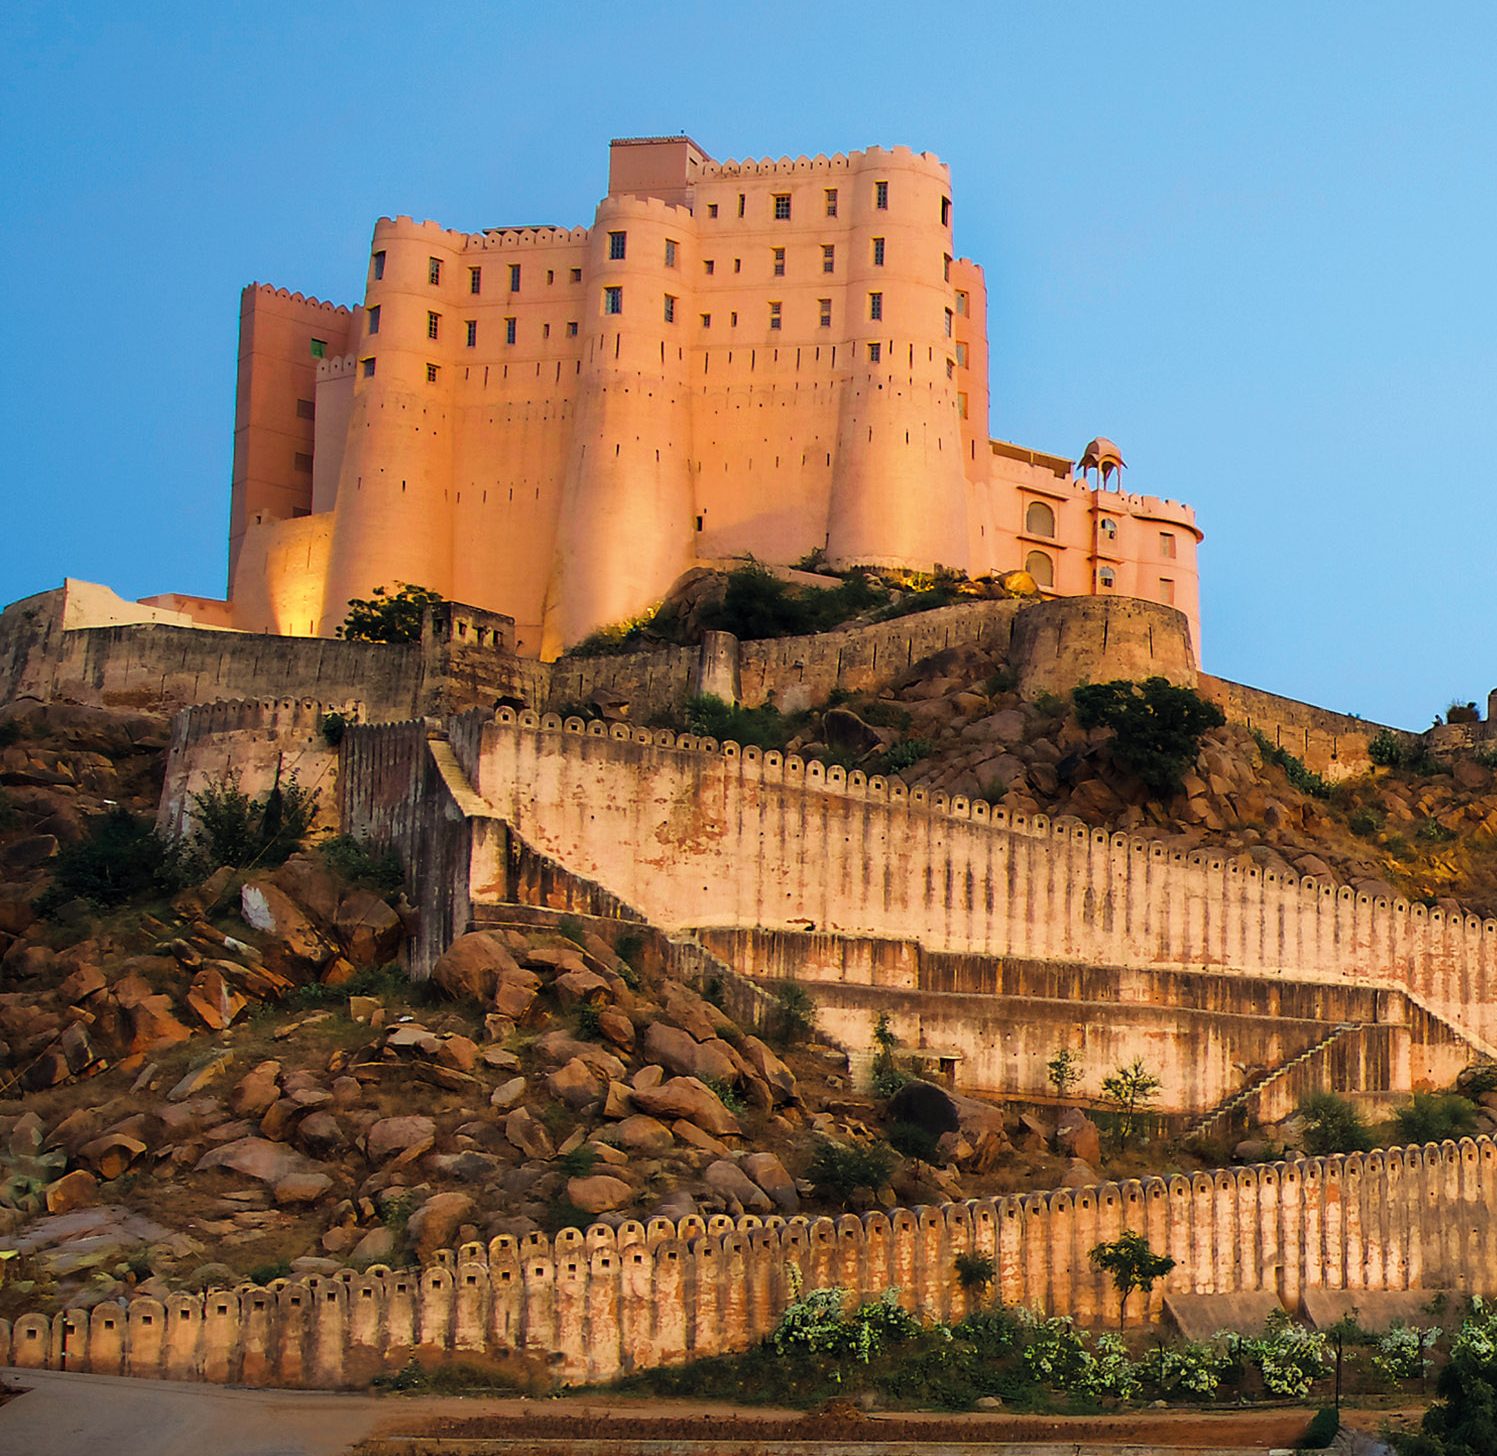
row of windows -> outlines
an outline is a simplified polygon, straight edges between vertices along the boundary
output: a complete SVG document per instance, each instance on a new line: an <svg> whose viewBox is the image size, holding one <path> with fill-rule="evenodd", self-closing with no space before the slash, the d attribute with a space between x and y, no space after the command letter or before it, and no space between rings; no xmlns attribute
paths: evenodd
<svg viewBox="0 0 1497 1456"><path fill-rule="evenodd" d="M1056 533L1056 517L1054 509L1046 502L1032 501L1026 505L1024 520L1024 530L1026 534L1053 538ZM1159 555L1166 559L1175 559L1177 555L1177 541L1174 533L1161 531L1158 536ZM1109 541L1115 541L1117 536L1117 523L1110 518L1103 517L1098 524L1099 534Z"/></svg>
<svg viewBox="0 0 1497 1456"><path fill-rule="evenodd" d="M623 311L623 285L606 286L603 291L603 312L607 315L621 315ZM868 293L868 317L870 321L884 321L884 295L880 290ZM781 329L782 301L769 301L770 329ZM821 327L831 327L831 299L818 300ZM674 323L676 298L672 295L665 295L666 320ZM944 311L944 329L947 337L951 337L954 330L954 315L950 308ZM434 313L429 313L428 336L433 339L438 338L437 327L440 316ZM966 366L966 345L960 343L957 347L958 357L955 362ZM704 324L710 324L711 314L701 314ZM732 316L735 326L738 318L735 311Z"/></svg>
<svg viewBox="0 0 1497 1456"><path fill-rule="evenodd" d="M609 232L609 260L614 261L627 260L627 231ZM878 267L886 266L887 240L881 236L870 239L872 265ZM770 249L773 276L786 276L787 249L781 245ZM665 267L679 267L679 242L673 239L666 239L664 245ZM836 244L822 244L822 271L828 274L835 273ZM511 265L511 291L519 292L519 265ZM943 279L949 282L952 258L949 254L943 254ZM715 259L703 259L704 272L710 276L715 275ZM734 258L733 271L737 273L742 271L742 258ZM964 293L959 295L960 311L966 313Z"/></svg>
<svg viewBox="0 0 1497 1456"><path fill-rule="evenodd" d="M429 311L427 317L427 338L438 341L441 335L442 314ZM505 344L512 345L516 343L518 320L514 315L504 318ZM465 320L465 344L469 349L477 346L478 320ZM368 331L371 336L379 333L381 306L374 306L368 312ZM567 336L576 336L579 330L577 321L569 321L567 325ZM544 323L542 327L544 339L551 336L551 323Z"/></svg>
<svg viewBox="0 0 1497 1456"><path fill-rule="evenodd" d="M522 264L508 264L508 290L512 293L520 293L522 285ZM428 260L428 284L439 287L442 278L443 261L431 256ZM375 281L384 279L386 254L383 249L372 254L372 276ZM469 269L469 294L478 295L482 293L482 267L472 265ZM575 284L581 283L583 274L580 266L569 269L570 281ZM546 285L555 285L557 270L548 268L546 272Z"/></svg>
<svg viewBox="0 0 1497 1456"><path fill-rule="evenodd" d="M776 221L792 220L792 193L776 193L771 195L771 216ZM825 188L823 192L824 214L828 217L838 217L839 188ZM874 204L877 209L887 210L889 203L889 184L885 179L874 182ZM739 193L737 201L737 216L743 218L746 214L747 194ZM719 218L719 204L710 202L707 206L707 215L709 219ZM942 223L949 221L950 199L942 199Z"/></svg>

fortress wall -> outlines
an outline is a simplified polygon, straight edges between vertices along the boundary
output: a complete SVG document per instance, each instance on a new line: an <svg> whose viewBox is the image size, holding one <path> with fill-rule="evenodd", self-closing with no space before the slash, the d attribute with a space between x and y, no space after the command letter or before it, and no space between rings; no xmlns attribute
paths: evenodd
<svg viewBox="0 0 1497 1456"><path fill-rule="evenodd" d="M702 943L729 965L758 980L797 979L815 998L820 1026L837 1045L870 1048L877 1015L887 1013L905 1056L959 1055L955 1082L963 1090L1044 1097L1054 1094L1045 1063L1064 1045L1080 1055L1084 1073L1079 1094L1098 1098L1102 1077L1138 1056L1162 1079L1160 1110L1199 1112L1226 1099L1254 1078L1316 1046L1333 1026L1344 1024L1368 1031L1363 1044L1383 1048L1371 1063L1356 1062L1346 1050L1325 1071L1335 1091L1405 1091L1447 1086L1471 1060L1471 1048L1453 1029L1394 991L1355 985L1142 967L1102 966L942 953L905 941L745 929L701 931Z"/></svg>
<svg viewBox="0 0 1497 1456"><path fill-rule="evenodd" d="M1261 731L1270 741L1299 757L1311 769L1334 781L1365 773L1372 767L1366 747L1379 732L1387 732L1405 743L1417 742L1419 735L1318 707L1204 674L1199 679L1200 693L1218 704L1229 720Z"/></svg>
<svg viewBox="0 0 1497 1456"><path fill-rule="evenodd" d="M792 1263L807 1289L840 1285L857 1301L896 1287L902 1304L928 1319L957 1320L971 1307L955 1273L956 1256L971 1251L993 1258L1001 1301L1069 1315L1092 1327L1116 1321L1116 1296L1086 1256L1095 1244L1135 1229L1178 1264L1143 1302L1145 1320L1158 1323L1166 1294L1271 1291L1292 1309L1310 1289L1444 1289L1487 1294L1497 1286L1497 1145L1486 1138L1254 1166L835 1218L687 1217L495 1239L441 1252L425 1270L368 1269L158 1300L146 1298L0 1323L0 1364L175 1379L326 1388L356 1386L415 1357L427 1364L520 1356L547 1363L563 1383L606 1381L631 1371L746 1349L772 1330L789 1298Z"/></svg>
<svg viewBox="0 0 1497 1456"><path fill-rule="evenodd" d="M337 749L328 743L321 730L325 715L335 712L354 723L363 715L363 705L355 700L328 704L307 699L284 698L253 701L217 702L183 709L174 716L157 823L163 831L175 836L192 832L194 797L211 783L226 781L231 773L241 791L255 799L268 792L278 780L283 786L294 777L300 787L318 792L317 826L336 828L340 821Z"/></svg>
<svg viewBox="0 0 1497 1456"><path fill-rule="evenodd" d="M897 938L914 937L949 951L1099 964L1216 968L1297 979L1399 985L1470 1037L1497 1036L1497 923L1357 893L1348 887L1283 875L1207 852L1179 853L1144 839L999 810L784 756L646 730L581 724L502 710L485 731L477 786L495 812L543 853L604 886L665 928L758 926Z"/></svg>

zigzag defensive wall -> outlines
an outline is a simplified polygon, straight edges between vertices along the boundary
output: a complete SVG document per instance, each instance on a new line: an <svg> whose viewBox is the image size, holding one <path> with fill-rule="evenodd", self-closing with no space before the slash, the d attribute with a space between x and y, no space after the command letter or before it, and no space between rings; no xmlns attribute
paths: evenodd
<svg viewBox="0 0 1497 1456"><path fill-rule="evenodd" d="M956 1274L956 1257L970 1251L994 1260L997 1298L1095 1326L1111 1318L1115 1297L1086 1257L1093 1245L1133 1228L1178 1263L1146 1299L1145 1318L1158 1321L1166 1294L1270 1292L1292 1310L1309 1290L1452 1290L1479 1294L1497 1286L1497 1144L1484 1138L892 1211L811 1219L745 1216L636 1221L462 1245L422 1270L370 1269L156 1299L0 1321L0 1364L175 1379L328 1388L357 1386L414 1358L427 1363L520 1357L543 1366L562 1383L604 1382L632 1371L746 1349L772 1330L790 1297L792 1264L806 1289L837 1286L864 1300L896 1287L901 1304L926 1319L957 1320L974 1306Z"/></svg>

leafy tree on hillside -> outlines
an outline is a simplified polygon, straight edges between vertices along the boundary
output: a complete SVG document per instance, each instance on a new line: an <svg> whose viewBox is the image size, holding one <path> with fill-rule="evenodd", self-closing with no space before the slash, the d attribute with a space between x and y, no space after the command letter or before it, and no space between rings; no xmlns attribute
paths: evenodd
<svg viewBox="0 0 1497 1456"><path fill-rule="evenodd" d="M1089 1252L1089 1258L1094 1267L1110 1275L1120 1298L1120 1330L1125 1324L1127 1301L1136 1288L1150 1293L1156 1280L1165 1276L1175 1267L1176 1261L1172 1257L1155 1253L1144 1235L1136 1231L1127 1231L1114 1241L1098 1243Z"/></svg>
<svg viewBox="0 0 1497 1456"><path fill-rule="evenodd" d="M392 593L384 586L375 587L369 599L349 599L349 611L344 622L337 630L337 635L346 640L386 643L414 642L420 640L425 607L444 601L439 593L418 585L398 583L398 590Z"/></svg>
<svg viewBox="0 0 1497 1456"><path fill-rule="evenodd" d="M1072 697L1081 726L1089 728L1101 726L1113 729L1112 756L1118 767L1139 777L1153 793L1165 797L1179 791L1185 772L1198 756L1201 737L1208 729L1225 724L1221 709L1189 688L1179 687L1156 675L1140 683L1122 680L1101 684L1085 684L1075 689Z"/></svg>

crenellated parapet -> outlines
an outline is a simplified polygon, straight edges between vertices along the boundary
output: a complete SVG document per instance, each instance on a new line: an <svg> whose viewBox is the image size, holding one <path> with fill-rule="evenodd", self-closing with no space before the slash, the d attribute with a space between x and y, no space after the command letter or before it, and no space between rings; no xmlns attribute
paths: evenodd
<svg viewBox="0 0 1497 1456"><path fill-rule="evenodd" d="M324 310L330 314L347 317L355 311L348 306L336 304L281 287L256 282L247 286L244 292L257 294L269 298L282 300L304 307Z"/></svg>
<svg viewBox="0 0 1497 1456"><path fill-rule="evenodd" d="M1166 1294L1268 1292L1294 1310L1307 1291L1441 1289L1478 1293L1497 1288L1497 1246L1492 1211L1497 1185L1497 1143L1479 1138L916 1207L836 1216L653 1218L472 1242L439 1252L424 1269L370 1268L123 1302L0 1321L0 1364L146 1377L325 1388L355 1387L414 1358L431 1365L480 1357L540 1357L567 1384L607 1381L638 1370L745 1350L772 1331L795 1288L841 1287L856 1301L895 1289L901 1304L925 1320L956 1321L973 1307L955 1268L963 1253L991 1258L1001 1301L1099 1325L1114 1309L1110 1284L1085 1256L1092 1245L1133 1229L1177 1264L1146 1299L1145 1319L1158 1322Z"/></svg>
<svg viewBox="0 0 1497 1456"><path fill-rule="evenodd" d="M852 152L791 157L714 161L702 162L700 173L701 179L747 177L795 177L807 174L847 172L884 164L902 167L918 167L949 178L949 167L930 152L917 152L905 145L888 149L879 147L856 150Z"/></svg>

